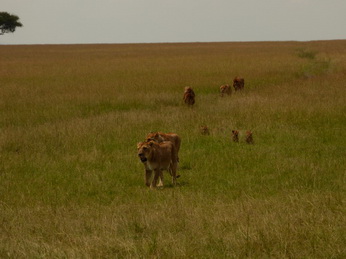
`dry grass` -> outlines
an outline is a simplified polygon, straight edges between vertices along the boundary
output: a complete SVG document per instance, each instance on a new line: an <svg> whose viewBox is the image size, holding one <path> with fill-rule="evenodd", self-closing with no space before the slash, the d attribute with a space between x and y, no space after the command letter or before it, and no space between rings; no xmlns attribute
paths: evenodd
<svg viewBox="0 0 346 259"><path fill-rule="evenodd" d="M345 258L345 144L345 103L346 56L345 41L321 41L315 42L195 43L191 44L78 45L54 46L0 46L0 220L0 258L123 258L150 257L235 258ZM144 138L149 131L177 132L182 138L180 157L180 185L173 189L166 174L166 189L151 191L144 186L143 166L136 157L136 143ZM220 85L231 82L236 74L245 78L245 91L221 99L218 92ZM255 145L247 145L242 137L240 143L232 143L231 129L252 130L254 137ZM196 104L191 110L182 103L183 90L188 84L196 92ZM200 125L207 125L211 131L209 136L200 135ZM301 54L314 53L307 58Z"/></svg>

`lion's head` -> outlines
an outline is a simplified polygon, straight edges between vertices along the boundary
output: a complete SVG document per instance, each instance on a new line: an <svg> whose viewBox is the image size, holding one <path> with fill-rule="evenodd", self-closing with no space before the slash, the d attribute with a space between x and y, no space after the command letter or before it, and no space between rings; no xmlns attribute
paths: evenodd
<svg viewBox="0 0 346 259"><path fill-rule="evenodd" d="M163 137L161 136L159 132L150 132L147 136L147 142L151 141L152 140L157 142L160 143L164 141Z"/></svg>
<svg viewBox="0 0 346 259"><path fill-rule="evenodd" d="M153 148L154 142L152 141L148 141L150 142L140 142L137 144L137 148L138 152L137 152L139 159L140 157L141 162L145 163L151 156L151 155Z"/></svg>

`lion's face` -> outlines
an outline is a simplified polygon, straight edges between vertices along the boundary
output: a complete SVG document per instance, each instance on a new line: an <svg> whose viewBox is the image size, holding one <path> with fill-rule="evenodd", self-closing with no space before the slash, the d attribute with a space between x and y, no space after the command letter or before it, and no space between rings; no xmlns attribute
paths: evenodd
<svg viewBox="0 0 346 259"><path fill-rule="evenodd" d="M145 163L148 159L149 158L152 151L152 148L153 142L140 142L137 144L138 154L139 159L140 157L141 162Z"/></svg>

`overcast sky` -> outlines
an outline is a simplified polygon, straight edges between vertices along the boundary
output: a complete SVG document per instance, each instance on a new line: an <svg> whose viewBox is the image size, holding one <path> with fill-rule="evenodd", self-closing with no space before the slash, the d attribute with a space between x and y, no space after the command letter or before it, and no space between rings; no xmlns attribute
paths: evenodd
<svg viewBox="0 0 346 259"><path fill-rule="evenodd" d="M235 41L278 41L295 40L300 41L338 39L346 39L346 0L0 0L0 10L19 16L24 27L18 29L12 34L10 33L0 36L0 44L48 44L93 43L190 42Z"/></svg>

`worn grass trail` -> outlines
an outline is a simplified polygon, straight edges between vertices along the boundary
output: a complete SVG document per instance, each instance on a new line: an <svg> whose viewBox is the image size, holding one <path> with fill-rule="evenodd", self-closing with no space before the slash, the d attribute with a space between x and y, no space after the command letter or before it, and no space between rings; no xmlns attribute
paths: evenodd
<svg viewBox="0 0 346 259"><path fill-rule="evenodd" d="M345 258L345 183L346 109L345 102L346 56L345 41L322 41L318 42L275 42L166 44L34 46L0 46L0 241L0 257L7 258L39 257L48 258L98 258L134 257L251 258L266 257L289 258ZM149 131L177 132L182 138L179 169L179 186L173 188L167 173L165 177L166 187L162 190L150 190L144 186L143 166L136 155L136 143L143 140ZM230 83L236 74L245 78L245 91L221 99L218 92L220 84ZM255 145L246 145L241 134L241 143L232 143L231 129L253 131ZM196 92L196 104L191 110L182 103L183 88L188 85ZM212 133L208 136L200 135L199 127L206 124Z"/></svg>

